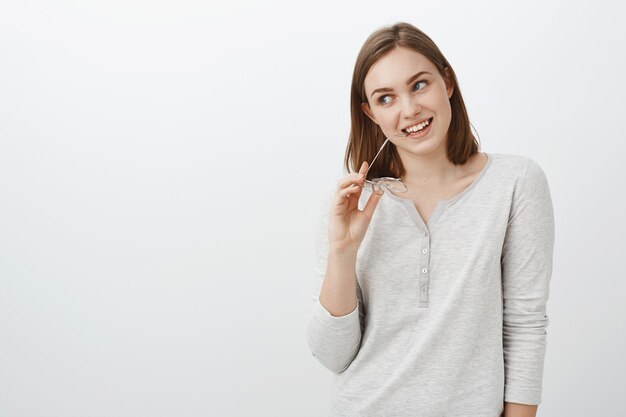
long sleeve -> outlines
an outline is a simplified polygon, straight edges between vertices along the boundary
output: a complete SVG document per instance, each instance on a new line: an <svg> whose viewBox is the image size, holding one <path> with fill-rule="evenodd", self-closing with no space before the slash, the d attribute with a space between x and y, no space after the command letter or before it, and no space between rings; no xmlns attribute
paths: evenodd
<svg viewBox="0 0 626 417"><path fill-rule="evenodd" d="M321 207L319 222L316 232L314 276L315 280L312 303L306 331L307 342L311 352L323 366L335 373L341 373L348 367L356 355L360 347L364 315L361 292L357 281L357 306L352 312L344 316L334 316L320 303L319 296L326 271L328 251L328 225L330 204L334 195L334 191L327 195Z"/></svg>
<svg viewBox="0 0 626 417"><path fill-rule="evenodd" d="M544 172L534 160L528 158L528 165L525 173L516 185L501 257L503 294L503 342L505 373L505 384L504 401L533 405L540 404L542 397L542 384L547 332L546 328L549 323L546 306L549 295L549 285L552 273L555 226L552 202L548 182Z"/></svg>

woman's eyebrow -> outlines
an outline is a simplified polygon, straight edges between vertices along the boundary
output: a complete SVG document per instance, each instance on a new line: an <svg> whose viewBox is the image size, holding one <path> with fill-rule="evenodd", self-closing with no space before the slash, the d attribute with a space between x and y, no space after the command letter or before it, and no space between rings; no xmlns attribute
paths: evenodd
<svg viewBox="0 0 626 417"><path fill-rule="evenodd" d="M429 72L425 71L420 71L409 78L406 83L408 85L414 80L420 76L424 74L428 74L433 75ZM380 92L388 92L393 91L393 88L384 87L383 88L379 88L374 90L371 94L370 97L372 97L375 93Z"/></svg>

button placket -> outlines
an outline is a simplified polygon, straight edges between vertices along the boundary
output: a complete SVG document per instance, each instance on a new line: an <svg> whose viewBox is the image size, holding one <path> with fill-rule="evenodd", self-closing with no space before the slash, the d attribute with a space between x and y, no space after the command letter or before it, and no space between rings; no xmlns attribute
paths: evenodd
<svg viewBox="0 0 626 417"><path fill-rule="evenodd" d="M421 267L419 273L419 289L420 293L419 300L419 307L428 307L428 296L429 270L429 263L430 255L429 246L430 238L429 233L430 232L426 231L423 233L422 246Z"/></svg>

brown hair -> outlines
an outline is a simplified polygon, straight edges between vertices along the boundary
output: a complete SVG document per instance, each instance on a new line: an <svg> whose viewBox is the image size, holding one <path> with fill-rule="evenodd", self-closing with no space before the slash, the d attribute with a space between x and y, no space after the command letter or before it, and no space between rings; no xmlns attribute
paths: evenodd
<svg viewBox="0 0 626 417"><path fill-rule="evenodd" d="M361 104L367 102L364 84L365 78L371 66L382 57L397 47L404 47L419 52L434 64L442 77L452 82L453 92L450 98L451 112L451 120L447 137L447 158L455 165L464 164L468 158L478 152L480 144L470 130L471 125L454 70L433 41L423 32L409 23L400 22L390 26L385 26L371 34L367 39L358 54L353 73L351 91L351 130L344 161L347 172L357 172L364 160L371 163L386 138L380 127L363 112ZM389 141L368 172L368 179L386 176L398 178L404 175L405 171L395 145ZM444 73L447 67L451 78Z"/></svg>

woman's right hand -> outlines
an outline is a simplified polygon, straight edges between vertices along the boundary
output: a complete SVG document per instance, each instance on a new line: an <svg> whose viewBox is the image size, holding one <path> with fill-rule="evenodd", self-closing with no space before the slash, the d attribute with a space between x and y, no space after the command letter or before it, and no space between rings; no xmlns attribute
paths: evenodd
<svg viewBox="0 0 626 417"><path fill-rule="evenodd" d="M329 250L335 251L356 253L366 233L375 209L382 194L372 193L363 210L358 210L358 203L362 190L362 186L365 181L364 177L368 169L368 163L364 161L358 173L348 174L339 181L335 195L330 207L330 213L328 233L329 233Z"/></svg>

